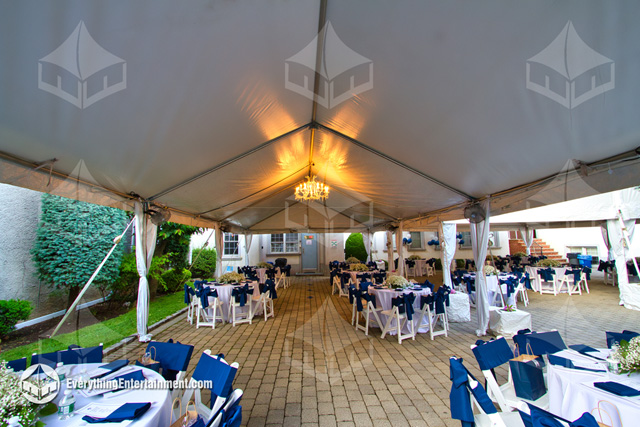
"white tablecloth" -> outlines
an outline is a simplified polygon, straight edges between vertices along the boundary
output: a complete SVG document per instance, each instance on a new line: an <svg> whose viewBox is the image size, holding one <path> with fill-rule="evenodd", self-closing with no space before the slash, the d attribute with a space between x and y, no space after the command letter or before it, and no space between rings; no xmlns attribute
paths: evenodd
<svg viewBox="0 0 640 427"><path fill-rule="evenodd" d="M489 326L490 331L497 336L503 336L507 338L510 338L517 333L517 331L524 329L532 329L531 314L521 310L517 310L513 312L504 311L497 307L490 307Z"/></svg>
<svg viewBox="0 0 640 427"><path fill-rule="evenodd" d="M498 276L490 275L486 276L487 288L488 299L490 302L495 301L495 293L498 292ZM508 297L507 296L507 286L508 285L504 284L500 287L502 288L503 296L507 299L506 304L516 307L517 303L515 292ZM516 276L510 275L500 276L500 279L504 279ZM469 276L475 278L475 274L466 274L465 277Z"/></svg>
<svg viewBox="0 0 640 427"><path fill-rule="evenodd" d="M635 426L640 424L639 418L640 414L640 396L632 397L621 397L593 387L593 382L616 381L640 390L640 374L625 375L615 375L607 373L597 373L549 365L547 378L550 407L551 412L566 419L575 420L584 412L588 412L597 407L599 401L606 401L614 404L620 413L621 423L615 410L608 405L603 406L613 419L613 427L630 426ZM595 360L578 355L568 357L564 352L561 356L576 360L582 359L591 362ZM603 414L603 422L609 426L609 418Z"/></svg>
<svg viewBox="0 0 640 427"><path fill-rule="evenodd" d="M470 322L470 303L468 294L459 292L449 294L450 305L447 309L447 316L449 322Z"/></svg>
<svg viewBox="0 0 640 427"><path fill-rule="evenodd" d="M378 260L380 261L376 261L376 265L378 270L382 270L386 268L385 262L382 260Z"/></svg>
<svg viewBox="0 0 640 427"><path fill-rule="evenodd" d="M424 259L417 259L419 260L415 260L415 275L418 276L426 276L427 272L426 271L426 260Z"/></svg>
<svg viewBox="0 0 640 427"><path fill-rule="evenodd" d="M427 296L432 292L428 287L421 290L408 290L401 292L388 289L376 289L370 286L368 291L376 297L377 308L381 308L384 310L391 310L392 306L392 298L398 297L404 293L408 293L413 292L416 296L413 306L415 313L413 318L414 324L418 324L420 315L419 317L418 311L422 309L420 305L421 296ZM387 316L380 314L380 319L383 324L381 328L387 323ZM407 324L402 331L403 334L411 332ZM425 333L429 331L426 327L416 331L420 333ZM395 336L396 330L390 332L388 333ZM427 315L423 321L428 321ZM395 321L391 323L395 326Z"/></svg>
<svg viewBox="0 0 640 427"><path fill-rule="evenodd" d="M86 398L79 391L73 392L76 399L75 409L77 410L93 402L102 402L106 404L121 405L125 403L131 403L152 402L151 408L140 418L129 425L133 427L147 426L152 427L169 425L171 408L171 398L169 389L160 390L152 389L133 390L107 398L99 397ZM41 419L49 427L61 426L68 427L93 425L82 421L81 414L75 414L72 418L60 421L56 413ZM89 372L105 363L98 364L66 365L71 368L71 374L75 375L85 369ZM142 370L145 377L154 381L164 381L163 377L156 372L146 368L137 367L133 369ZM62 381L60 392L54 401L57 405L63 397L63 393L66 388L66 381ZM115 424L94 424L107 426ZM133 371L127 371L123 374Z"/></svg>
<svg viewBox="0 0 640 427"><path fill-rule="evenodd" d="M217 291L219 300L223 303L223 316L224 320L228 322L229 320L228 316L229 304L231 297L232 290L235 286L227 284L225 285L217 285L209 286ZM259 286L256 282L252 282L249 286L253 286L253 296L260 296ZM251 303L250 294L248 297L247 305L239 310L243 312L249 309L249 304ZM260 314L262 311L262 307L257 307L257 311L253 314ZM210 297L210 303L213 303L213 298Z"/></svg>

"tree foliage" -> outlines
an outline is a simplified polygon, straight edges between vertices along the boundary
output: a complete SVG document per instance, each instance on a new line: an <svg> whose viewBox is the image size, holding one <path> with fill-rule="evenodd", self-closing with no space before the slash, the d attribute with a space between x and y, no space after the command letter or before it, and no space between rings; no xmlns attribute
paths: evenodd
<svg viewBox="0 0 640 427"><path fill-rule="evenodd" d="M362 233L352 233L347 239L345 243L345 258L354 257L362 262L366 262L368 257L364 243Z"/></svg>
<svg viewBox="0 0 640 427"><path fill-rule="evenodd" d="M202 229L197 227L168 222L161 225L158 230L158 239L155 254L157 256L168 255L168 267L180 270L188 267L188 256L190 241L192 235L201 231Z"/></svg>
<svg viewBox="0 0 640 427"><path fill-rule="evenodd" d="M42 194L42 211L33 248L31 252L38 274L39 279L57 288L71 289L70 296L87 282L113 244L114 238L122 233L127 224L127 215L121 210L47 194ZM118 278L123 252L122 245L118 245L93 282L100 286L107 286Z"/></svg>
<svg viewBox="0 0 640 427"><path fill-rule="evenodd" d="M193 249L192 258L193 259L191 271L193 277L204 279L214 278L217 254L215 249L202 248L198 249Z"/></svg>

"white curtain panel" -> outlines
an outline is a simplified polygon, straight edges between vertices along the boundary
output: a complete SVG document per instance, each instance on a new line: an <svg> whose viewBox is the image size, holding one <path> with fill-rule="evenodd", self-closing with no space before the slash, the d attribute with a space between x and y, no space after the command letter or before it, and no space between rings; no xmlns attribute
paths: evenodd
<svg viewBox="0 0 640 427"><path fill-rule="evenodd" d="M372 239L370 230L367 230L362 232L363 240L364 244L367 254L367 261L371 261L371 245Z"/></svg>
<svg viewBox="0 0 640 427"><path fill-rule="evenodd" d="M252 242L253 235L251 234L246 234L244 235L245 239L245 249L246 253L245 262L246 265L251 265L249 255Z"/></svg>
<svg viewBox="0 0 640 427"><path fill-rule="evenodd" d="M526 254L529 255L531 254L531 247L533 243L533 229L528 228L530 227L524 226L526 227L520 227L520 232L526 247Z"/></svg>
<svg viewBox="0 0 640 427"><path fill-rule="evenodd" d="M388 272L392 271L394 266L393 261L393 243L392 238L393 238L391 230L387 230L386 233L386 239L388 264L387 269Z"/></svg>
<svg viewBox="0 0 640 427"><path fill-rule="evenodd" d="M216 224L215 229L215 238L216 260L216 278L223 274L222 269L223 244L223 232L220 228L219 224Z"/></svg>
<svg viewBox="0 0 640 427"><path fill-rule="evenodd" d="M621 224L619 219L611 219L607 221L608 236L611 247L611 251L615 259L620 297L620 304L629 309L640 310L640 285L634 284L630 284L628 280L627 259L632 256L627 246L624 238ZM630 241L632 241L635 229L635 219L624 221Z"/></svg>
<svg viewBox="0 0 640 427"><path fill-rule="evenodd" d="M487 288L487 283L483 268L486 258L488 245L490 226L490 203L488 199L480 204L485 212L485 220L477 224L470 223L471 231L471 240L474 259L477 268L476 279L476 302L478 325L476 332L478 336L486 335L489 322L489 306Z"/></svg>
<svg viewBox="0 0 640 427"><path fill-rule="evenodd" d="M605 245L607 248L607 261L613 260L614 258L610 241L609 239L607 223L603 223L601 226L601 231L602 235Z"/></svg>
<svg viewBox="0 0 640 427"><path fill-rule="evenodd" d="M456 224L442 222L440 225L441 232L440 233L440 244L442 252L442 258L443 280L444 284L452 288L453 284L451 278L451 264L454 258L456 247Z"/></svg>
<svg viewBox="0 0 640 427"><path fill-rule="evenodd" d="M151 222L145 214L142 203L136 201L134 209L136 218L135 225L135 242L137 271L140 277L137 304L137 327L138 337L140 342L148 342L151 338L147 331L148 325L149 299L149 285L147 277L153 256L156 244L157 230L157 226Z"/></svg>
<svg viewBox="0 0 640 427"><path fill-rule="evenodd" d="M403 221L400 221L395 237L396 239L396 249L398 256L398 266L396 274L400 276L404 276L404 249L402 239L403 241Z"/></svg>

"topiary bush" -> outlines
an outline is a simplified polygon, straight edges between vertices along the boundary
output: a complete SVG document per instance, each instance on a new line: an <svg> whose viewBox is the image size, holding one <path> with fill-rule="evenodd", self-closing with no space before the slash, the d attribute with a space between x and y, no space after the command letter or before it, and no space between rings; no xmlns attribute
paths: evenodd
<svg viewBox="0 0 640 427"><path fill-rule="evenodd" d="M368 257L364 243L362 233L352 233L347 239L345 243L345 258L353 257L357 258L361 262L366 262Z"/></svg>
<svg viewBox="0 0 640 427"><path fill-rule="evenodd" d="M196 277L202 279L206 279L213 278L215 274L217 254L215 249L201 248L199 249L194 249L192 255L192 261L191 271L192 277Z"/></svg>
<svg viewBox="0 0 640 427"><path fill-rule="evenodd" d="M0 300L0 337L3 337L15 329L15 325L21 320L27 320L32 310L30 301L10 299L12 300Z"/></svg>
<svg viewBox="0 0 640 427"><path fill-rule="evenodd" d="M191 279L192 273L186 269L181 269L173 268L163 272L161 275L161 279L160 284L162 288L163 293L173 293L183 288L184 283Z"/></svg>
<svg viewBox="0 0 640 427"><path fill-rule="evenodd" d="M465 267L465 260L463 259L455 259L455 264L457 269L464 269Z"/></svg>

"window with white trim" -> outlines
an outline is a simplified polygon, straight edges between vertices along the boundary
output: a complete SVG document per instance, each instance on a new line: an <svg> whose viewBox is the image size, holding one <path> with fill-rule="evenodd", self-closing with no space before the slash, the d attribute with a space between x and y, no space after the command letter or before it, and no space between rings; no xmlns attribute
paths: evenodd
<svg viewBox="0 0 640 427"><path fill-rule="evenodd" d="M412 242L411 243L408 248L410 250L424 250L422 238L422 233L420 232L410 232Z"/></svg>
<svg viewBox="0 0 640 427"><path fill-rule="evenodd" d="M239 234L227 233L225 232L223 235L223 256L227 256L231 257L235 256L239 256Z"/></svg>
<svg viewBox="0 0 640 427"><path fill-rule="evenodd" d="M299 253L299 235L296 233L280 233L278 234L270 234L270 253L275 254Z"/></svg>

